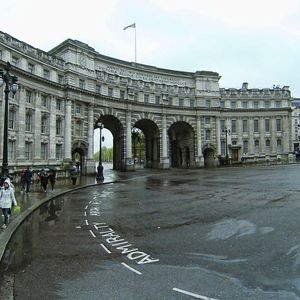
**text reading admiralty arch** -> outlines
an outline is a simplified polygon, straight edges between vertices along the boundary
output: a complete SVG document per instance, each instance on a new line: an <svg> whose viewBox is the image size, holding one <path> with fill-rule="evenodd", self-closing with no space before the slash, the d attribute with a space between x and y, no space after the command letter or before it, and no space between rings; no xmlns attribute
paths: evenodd
<svg viewBox="0 0 300 300"><path fill-rule="evenodd" d="M13 67L11 72L19 78L20 87L15 97L9 99L9 166L16 171L29 164L36 168L47 165L60 168L64 162L73 160L75 153L80 153L83 173L95 173L95 163L93 156L93 137L97 122L101 121L113 136L114 161L113 165L115 170L132 170L134 166L132 148L132 131L134 127L142 130L145 137L146 153L145 166L150 168L193 167L213 166L227 153L233 162L289 160L291 152L291 94L288 86L259 89L249 89L247 83L243 83L240 89L219 87L219 74L211 71L183 72L164 69L136 63L132 63L101 55L88 45L76 40L68 39L47 53L20 41L6 33L0 31L0 66L2 70L8 60ZM0 100L2 109L0 121L3 125L4 93L2 88ZM1 128L0 147L2 153L3 130Z"/></svg>

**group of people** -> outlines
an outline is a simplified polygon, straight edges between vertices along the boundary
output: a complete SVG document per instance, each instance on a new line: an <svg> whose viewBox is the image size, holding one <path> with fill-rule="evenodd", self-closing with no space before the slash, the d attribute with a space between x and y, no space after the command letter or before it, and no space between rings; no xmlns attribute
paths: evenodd
<svg viewBox="0 0 300 300"><path fill-rule="evenodd" d="M15 196L15 190L14 186L11 181L10 178L6 178L3 183L0 189L0 207L2 210L3 218L3 222L2 229L6 228L9 222L9 219L11 212L13 206L17 206L17 202ZM56 178L56 171L52 169L48 170L42 168L40 172L37 173L39 182L40 182L43 191L47 192L48 184L49 182L52 192L55 188ZM33 171L31 167L27 167L26 169L22 170L21 175L21 191L28 193L30 192L31 185L33 181ZM78 167L74 164L69 171L70 177L72 181L73 186L75 186L79 172Z"/></svg>

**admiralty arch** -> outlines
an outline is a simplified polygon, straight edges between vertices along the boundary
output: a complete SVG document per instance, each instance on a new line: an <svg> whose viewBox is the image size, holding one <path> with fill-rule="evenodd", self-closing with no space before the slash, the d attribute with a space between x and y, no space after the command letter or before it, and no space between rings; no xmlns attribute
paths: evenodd
<svg viewBox="0 0 300 300"><path fill-rule="evenodd" d="M143 132L145 139L145 168L194 167L217 166L224 157L229 158L231 163L276 162L287 162L292 159L291 108L291 93L288 86L267 88L250 88L245 81L239 88L221 88L218 83L221 77L217 72L207 71L186 72L164 69L157 67L124 61L103 55L85 43L69 38L48 52L38 49L3 32L0 32L0 69L4 69L8 61L12 66L11 73L18 77L19 89L14 98L9 97L9 112L8 155L10 170L19 170L29 165L35 168L46 166L60 168L67 162L71 162L77 152L80 156L83 173L95 173L95 163L93 156L94 131L99 120L113 134L113 169L128 171L134 168L132 141L132 129L137 128ZM1 108L0 123L3 124L4 106L4 88L0 89ZM0 153L2 158L3 129L1 124L0 136Z"/></svg>

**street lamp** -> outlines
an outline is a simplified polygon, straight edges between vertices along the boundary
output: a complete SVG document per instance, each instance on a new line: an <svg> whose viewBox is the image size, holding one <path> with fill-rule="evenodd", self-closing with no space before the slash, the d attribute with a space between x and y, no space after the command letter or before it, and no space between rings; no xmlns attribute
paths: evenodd
<svg viewBox="0 0 300 300"><path fill-rule="evenodd" d="M228 134L230 134L230 128L229 130L226 126L222 131L224 134L225 132L225 161L227 165L229 160L228 151Z"/></svg>
<svg viewBox="0 0 300 300"><path fill-rule="evenodd" d="M4 94L5 92L5 104L4 119L3 148L2 169L1 179L2 181L9 176L8 161L8 108L9 108L8 99L9 92L12 92L12 96L14 96L18 89L18 83L17 85L18 78L15 76L10 75L9 72L11 68L11 65L8 61L5 70L6 72L0 69L0 88L5 82Z"/></svg>
<svg viewBox="0 0 300 300"><path fill-rule="evenodd" d="M97 168L97 180L102 181L104 180L103 172L102 157L102 130L104 127L104 126L102 122L98 122L96 127L100 129L100 139L99 156L99 164Z"/></svg>

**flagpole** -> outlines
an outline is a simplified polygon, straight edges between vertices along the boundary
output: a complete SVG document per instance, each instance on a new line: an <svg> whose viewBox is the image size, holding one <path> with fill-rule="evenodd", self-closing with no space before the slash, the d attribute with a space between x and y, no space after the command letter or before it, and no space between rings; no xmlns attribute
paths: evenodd
<svg viewBox="0 0 300 300"><path fill-rule="evenodd" d="M135 63L137 63L137 53L136 40L136 24L134 28L135 30Z"/></svg>

